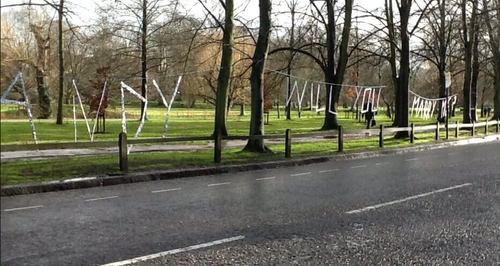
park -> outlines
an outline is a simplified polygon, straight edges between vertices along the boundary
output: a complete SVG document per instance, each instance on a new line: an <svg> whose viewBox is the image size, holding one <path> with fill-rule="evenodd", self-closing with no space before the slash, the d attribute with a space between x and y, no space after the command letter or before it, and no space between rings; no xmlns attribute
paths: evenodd
<svg viewBox="0 0 500 266"><path fill-rule="evenodd" d="M386 257L391 264L423 263L441 265L477 261L480 256L486 264L498 262L497 222L498 194L500 122L500 0L380 0L369 2L350 0L258 0L254 5L242 0L125 0L82 3L72 0L9 1L2 3L1 109L0 114L2 225L2 265L200 265L205 264L240 265L252 261L257 265L281 264L316 265L380 265ZM54 242L47 253L31 241ZM476 242L491 248L481 253L468 252L477 248ZM474 243L462 237L460 230L471 232ZM432 255L437 245L443 250L441 255ZM427 244L425 237L445 245ZM459 228L446 235L447 226ZM69 246L67 256L57 253Z"/></svg>

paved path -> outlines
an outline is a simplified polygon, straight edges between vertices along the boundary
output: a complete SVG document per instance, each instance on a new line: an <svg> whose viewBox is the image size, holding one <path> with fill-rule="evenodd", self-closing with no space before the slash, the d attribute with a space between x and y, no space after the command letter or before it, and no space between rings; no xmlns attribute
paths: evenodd
<svg viewBox="0 0 500 266"><path fill-rule="evenodd" d="M52 159L73 156L82 156L103 155L118 154L118 148L111 148L74 149L63 149L32 151L3 152L0 154L2 162L23 161L28 161L46 159ZM137 145L133 146L132 153L168 152L189 152L213 149L213 142L206 144L176 144L154 145ZM223 141L224 148L242 148L246 145L247 141L233 140L229 141ZM314 142L334 141L330 138L315 137L317 138L295 138L293 143ZM271 145L284 143L284 140L266 140L266 143ZM358 135L350 135L345 137L347 140L361 137Z"/></svg>
<svg viewBox="0 0 500 266"><path fill-rule="evenodd" d="M297 167L162 181L2 198L1 203L1 265L51 265L125 265L135 258L146 256L151 259L136 266L151 265L497 265L500 260L500 141L485 144L451 147L442 149L366 159L334 162Z"/></svg>

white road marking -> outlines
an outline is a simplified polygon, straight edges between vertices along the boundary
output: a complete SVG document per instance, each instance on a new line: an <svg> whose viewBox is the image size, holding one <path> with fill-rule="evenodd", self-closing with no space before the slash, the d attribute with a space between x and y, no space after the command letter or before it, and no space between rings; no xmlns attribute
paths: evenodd
<svg viewBox="0 0 500 266"><path fill-rule="evenodd" d="M466 183L464 184L455 186L437 190L405 198L384 203L379 204L367 207L346 212L346 214L352 214L359 213L376 209L392 205L397 204L416 199L448 191L472 185L471 183Z"/></svg>
<svg viewBox="0 0 500 266"><path fill-rule="evenodd" d="M294 177L308 175L313 174L310 172L305 172L307 173L303 173L293 174L289 176Z"/></svg>
<svg viewBox="0 0 500 266"><path fill-rule="evenodd" d="M161 190L151 191L151 193L159 193L168 192L181 190L181 188L173 188L171 189L167 189Z"/></svg>
<svg viewBox="0 0 500 266"><path fill-rule="evenodd" d="M225 183L219 183L211 184L207 185L210 187L217 186L227 185L232 183L230 182L223 182Z"/></svg>
<svg viewBox="0 0 500 266"><path fill-rule="evenodd" d="M351 167L351 169L364 168L368 166L366 165L361 165L359 166L355 166Z"/></svg>
<svg viewBox="0 0 500 266"><path fill-rule="evenodd" d="M409 159L404 160L406 161L415 161L420 159L418 158L413 158Z"/></svg>
<svg viewBox="0 0 500 266"><path fill-rule="evenodd" d="M122 261L106 264L100 266L122 266L140 262L158 258L165 256L176 254L188 251L200 249L213 246L222 244L236 241L241 240L246 237L241 235L235 237L227 238L214 241L182 248L175 249L167 251L149 255Z"/></svg>
<svg viewBox="0 0 500 266"><path fill-rule="evenodd" d="M385 165L390 164L387 162L383 162L379 163L376 163L376 166Z"/></svg>
<svg viewBox="0 0 500 266"><path fill-rule="evenodd" d="M337 171L340 169L331 169L329 170L324 170L318 172L320 173L325 173Z"/></svg>
<svg viewBox="0 0 500 266"><path fill-rule="evenodd" d="M275 179L275 177L267 177L263 178L258 178L254 180L259 181L268 180Z"/></svg>
<svg viewBox="0 0 500 266"><path fill-rule="evenodd" d="M8 212L22 210L32 209L45 207L42 205L37 205L35 206L21 207L17 208L5 209L4 212Z"/></svg>
<svg viewBox="0 0 500 266"><path fill-rule="evenodd" d="M96 198L90 199L85 200L85 202L89 202L103 200L118 198L118 196L111 196L109 197Z"/></svg>

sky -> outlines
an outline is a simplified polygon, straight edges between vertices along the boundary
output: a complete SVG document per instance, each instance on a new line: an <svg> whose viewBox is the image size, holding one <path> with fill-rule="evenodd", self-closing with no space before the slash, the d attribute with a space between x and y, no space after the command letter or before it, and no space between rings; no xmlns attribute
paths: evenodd
<svg viewBox="0 0 500 266"><path fill-rule="evenodd" d="M72 15L71 19L74 24L79 25L91 25L95 22L97 18L95 10L98 5L102 5L103 1L95 0L66 0L71 7L75 11L75 15ZM259 13L258 0L235 0L235 11L236 15L244 20L249 20L257 18ZM188 9L189 14L197 16L204 17L206 13L202 6L198 2L197 0L184 0L180 2ZM368 10L372 10L379 7L383 7L384 0L355 0L355 5L359 5ZM282 13L287 11L286 5L284 4L285 0L273 0L273 13ZM28 0L1 0L1 6L22 3L28 2ZM303 5L307 4L310 0L298 0ZM42 0L30 0L34 3L42 3ZM357 12L356 11L352 16L362 15ZM279 20L287 21L287 17ZM2 9L3 13L8 9ZM215 1L208 1L209 3Z"/></svg>

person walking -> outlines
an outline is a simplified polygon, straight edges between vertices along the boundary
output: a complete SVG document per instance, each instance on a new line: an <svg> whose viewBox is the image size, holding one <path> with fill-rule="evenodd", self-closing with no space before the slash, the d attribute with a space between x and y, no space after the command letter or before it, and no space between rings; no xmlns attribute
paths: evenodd
<svg viewBox="0 0 500 266"><path fill-rule="evenodd" d="M375 126L374 113L372 109L372 105L370 102L368 105L367 112L365 113L366 125L366 129L370 129L373 126Z"/></svg>

